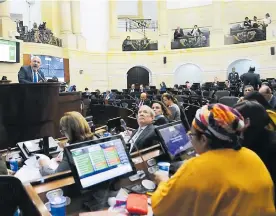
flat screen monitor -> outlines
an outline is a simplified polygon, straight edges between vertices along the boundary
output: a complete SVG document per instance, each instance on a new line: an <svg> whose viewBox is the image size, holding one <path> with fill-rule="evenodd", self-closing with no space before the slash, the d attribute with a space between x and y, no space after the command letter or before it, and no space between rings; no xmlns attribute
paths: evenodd
<svg viewBox="0 0 276 216"><path fill-rule="evenodd" d="M80 189L86 189L101 183L106 182L119 177L128 176L134 174L135 168L130 157L128 153L125 149L125 144L121 135L118 136L109 137L96 140L88 141L71 145L65 148L65 152L69 162L75 181L80 187Z"/></svg>
<svg viewBox="0 0 276 216"><path fill-rule="evenodd" d="M181 121L178 121L171 123L157 127L156 131L159 137L164 148L169 156L171 160L173 160L179 157L187 150L193 147L185 129Z"/></svg>
<svg viewBox="0 0 276 216"><path fill-rule="evenodd" d="M0 56L0 62L17 63L21 62L20 61L20 44L19 42L6 40L0 39L0 51L1 49Z"/></svg>

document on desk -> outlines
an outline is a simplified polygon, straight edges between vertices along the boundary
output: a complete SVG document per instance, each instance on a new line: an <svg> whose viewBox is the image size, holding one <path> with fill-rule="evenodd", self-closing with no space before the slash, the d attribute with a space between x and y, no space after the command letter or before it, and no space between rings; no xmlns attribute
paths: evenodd
<svg viewBox="0 0 276 216"><path fill-rule="evenodd" d="M35 180L40 178L42 177L38 168L31 167L24 165L21 169L16 172L15 177L16 177L21 180L22 183L28 183Z"/></svg>
<svg viewBox="0 0 276 216"><path fill-rule="evenodd" d="M20 179L22 183L28 183L38 179L42 178L42 177L39 170L39 164L37 158L36 160L36 156L39 156L41 160L42 159L48 160L49 162L48 164L50 168L54 170L58 167L58 163L56 162L54 158L50 160L50 158L44 155L40 155L41 154L31 157L27 160L25 162L26 166L25 164L21 169L16 172L15 177L19 178Z"/></svg>

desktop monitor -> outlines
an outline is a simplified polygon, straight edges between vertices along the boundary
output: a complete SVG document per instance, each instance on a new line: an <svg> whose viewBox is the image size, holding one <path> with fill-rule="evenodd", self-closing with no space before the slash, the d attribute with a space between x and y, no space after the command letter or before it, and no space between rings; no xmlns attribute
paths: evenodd
<svg viewBox="0 0 276 216"><path fill-rule="evenodd" d="M75 180L75 182L79 185L80 189L87 189L96 185L116 179L120 177L127 177L135 172L135 168L133 163L128 153L125 149L125 144L123 139L121 135L116 136L108 137L97 140L93 140L79 143L75 144L65 147L65 152Z"/></svg>
<svg viewBox="0 0 276 216"><path fill-rule="evenodd" d="M178 158L187 150L191 148L192 148L192 146L191 142L183 125L181 121L175 121L175 122L160 126L155 129L161 141L161 143L166 152L169 156L171 160L174 160Z"/></svg>

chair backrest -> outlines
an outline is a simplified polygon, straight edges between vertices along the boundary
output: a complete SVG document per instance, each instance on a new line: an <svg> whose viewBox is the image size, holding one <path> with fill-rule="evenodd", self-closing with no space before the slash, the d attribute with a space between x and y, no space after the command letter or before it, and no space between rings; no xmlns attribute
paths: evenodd
<svg viewBox="0 0 276 216"><path fill-rule="evenodd" d="M230 107L232 107L237 103L239 99L238 97L228 96L223 96L225 97L221 97L219 100L219 103L226 105Z"/></svg>
<svg viewBox="0 0 276 216"><path fill-rule="evenodd" d="M217 91L215 94L216 97L219 102L219 99L225 96L229 96L230 94L230 92L229 91L221 90L222 91Z"/></svg>
<svg viewBox="0 0 276 216"><path fill-rule="evenodd" d="M5 176L1 175L0 178L0 203L1 215L14 215L15 212L18 208L23 216L33 215L31 216L39 216L41 215L29 196L21 182L18 178L11 176Z"/></svg>

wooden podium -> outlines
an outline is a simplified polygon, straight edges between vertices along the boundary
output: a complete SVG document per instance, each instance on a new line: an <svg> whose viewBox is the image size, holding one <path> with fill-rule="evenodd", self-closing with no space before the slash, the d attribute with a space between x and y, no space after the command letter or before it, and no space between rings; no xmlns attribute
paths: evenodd
<svg viewBox="0 0 276 216"><path fill-rule="evenodd" d="M29 84L10 84L0 85L0 149L2 149L15 146L17 142L22 141L31 140L35 138L40 138L44 136L52 136L54 133L55 123L54 123L57 113L58 107L59 87L60 83L33 83Z"/></svg>

